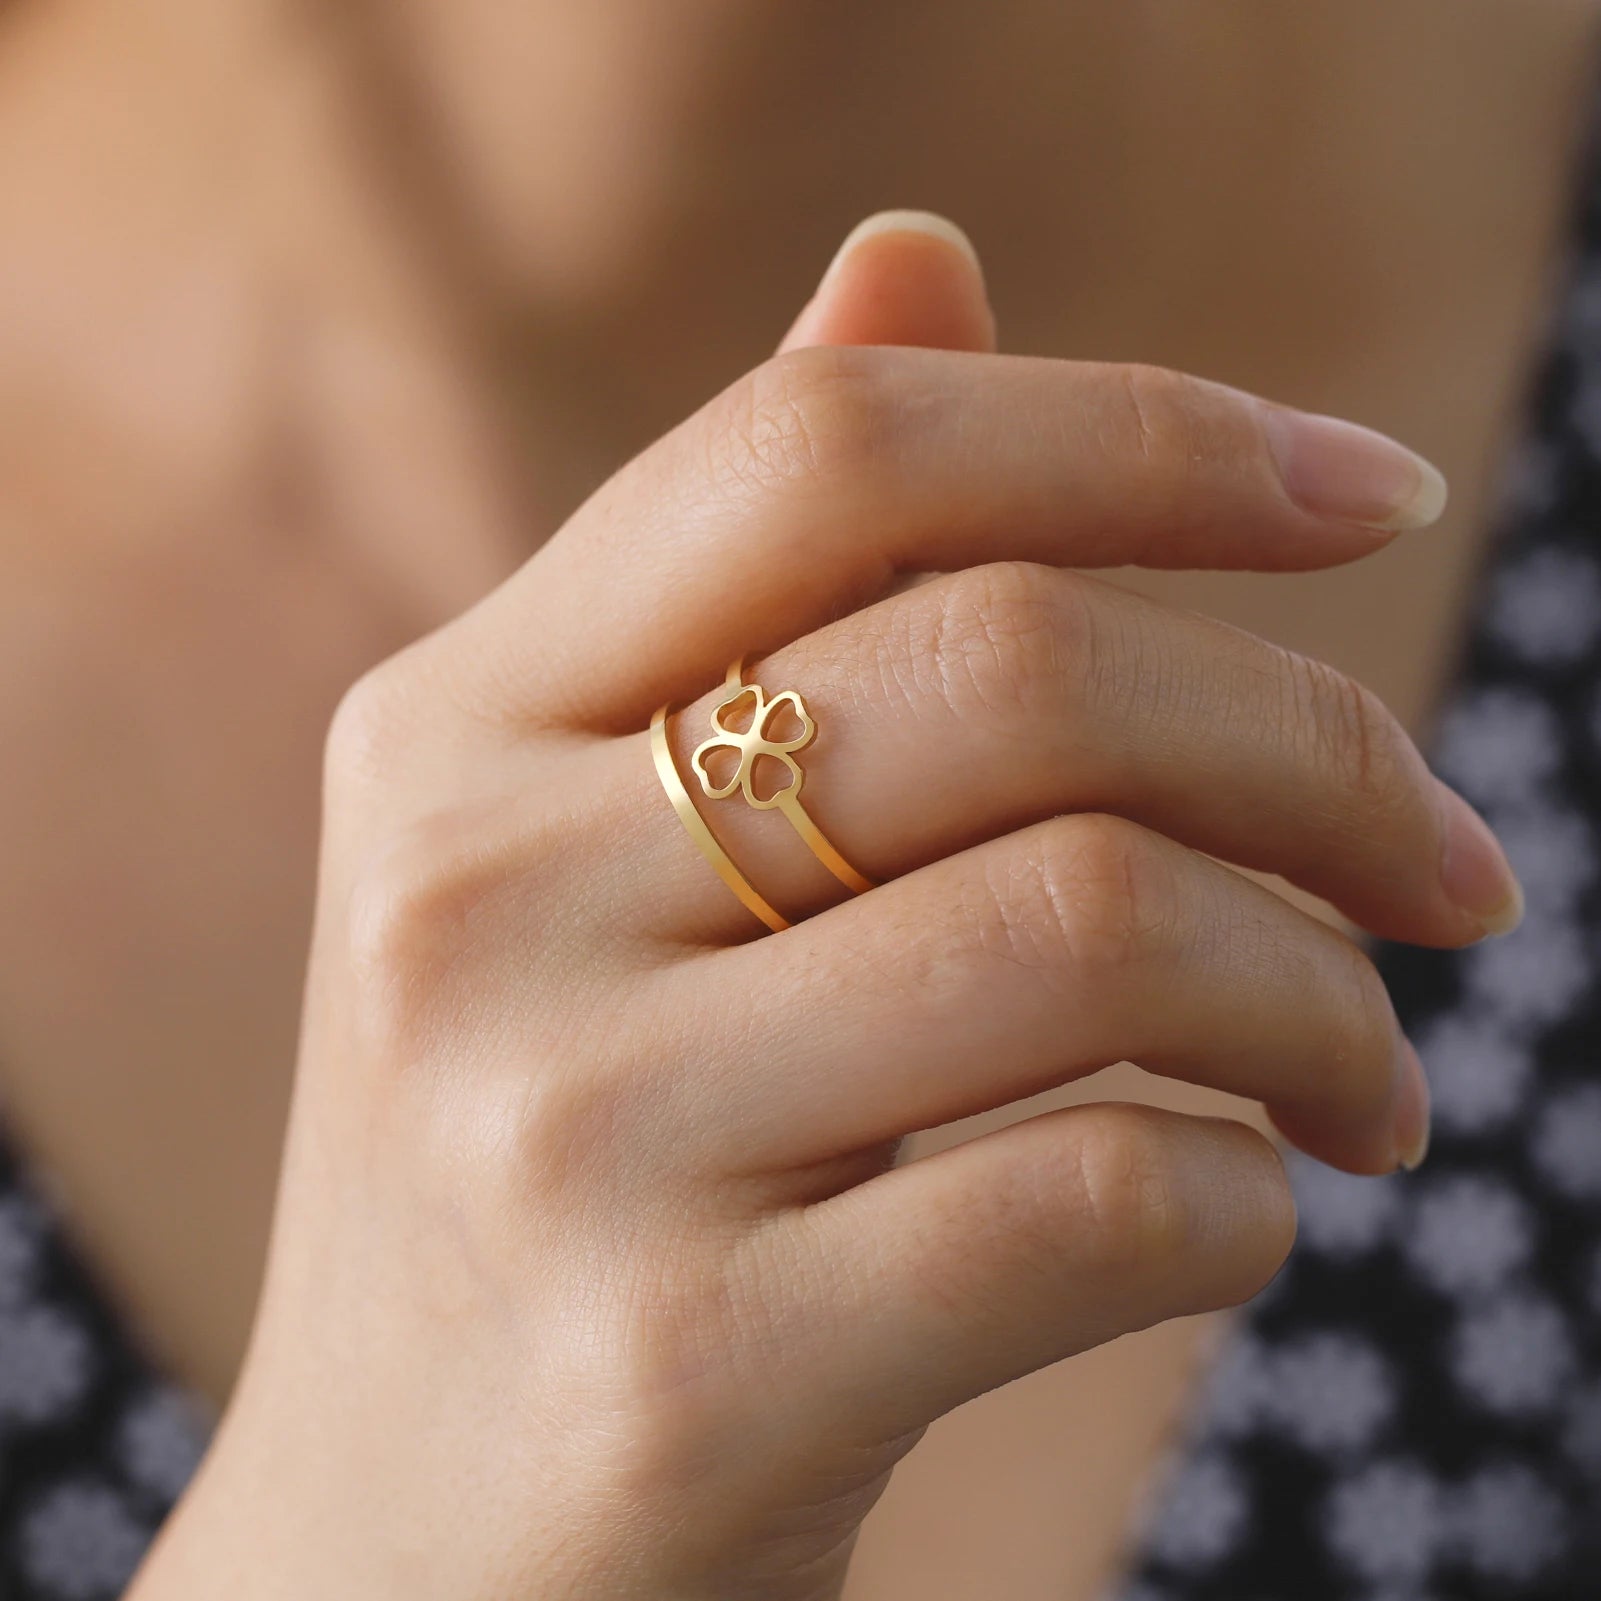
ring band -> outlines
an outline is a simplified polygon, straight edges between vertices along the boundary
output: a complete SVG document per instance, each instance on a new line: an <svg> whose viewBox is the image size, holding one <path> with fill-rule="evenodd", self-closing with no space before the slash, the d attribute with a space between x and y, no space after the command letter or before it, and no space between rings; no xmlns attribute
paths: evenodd
<svg viewBox="0 0 1601 1601"><path fill-rule="evenodd" d="M702 743L692 755L691 763L707 796L720 799L730 794L737 783L749 803L759 809L775 808L785 816L805 844L835 878L857 895L877 886L845 860L814 822L799 800L804 774L792 757L814 739L817 728L798 693L788 690L768 701L759 686L744 684L745 655L731 662L724 684L729 693L712 712L713 737ZM762 756L782 760L792 775L790 784L765 802L757 798L751 783L755 761ZM704 754L718 747L737 750L742 761L734 780L724 786L713 786L703 762ZM772 741L764 732L780 705L787 705L800 721L801 735L790 741ZM721 713L747 695L753 698L752 725L746 734L731 733L720 720Z"/></svg>
<svg viewBox="0 0 1601 1601"><path fill-rule="evenodd" d="M816 737L817 727L798 692L788 690L770 698L760 686L744 683L744 655L730 664L725 684L726 695L711 711L712 735L693 750L690 763L706 797L716 800L729 798L737 789L755 810L779 810L806 846L837 880L856 895L875 887L875 883L845 860L811 818L799 799L805 774L794 757ZM771 931L780 932L792 926L744 877L717 840L691 798L674 760L666 726L671 704L663 704L651 718L652 754L658 777L674 809L693 842L739 901ZM758 794L755 781L759 764L773 764L789 780L769 795ZM716 751L737 757L737 765L725 783L713 779L705 762ZM730 710L746 699L750 704L750 724L744 729L729 726ZM788 739L776 736L776 725L783 710L792 714L800 731Z"/></svg>
<svg viewBox="0 0 1601 1601"><path fill-rule="evenodd" d="M751 912L772 931L779 933L792 925L756 891L724 851L696 809L678 773L667 737L666 722L669 706L664 704L654 715L651 722L652 753L659 778L676 813L691 838L724 882Z"/></svg>

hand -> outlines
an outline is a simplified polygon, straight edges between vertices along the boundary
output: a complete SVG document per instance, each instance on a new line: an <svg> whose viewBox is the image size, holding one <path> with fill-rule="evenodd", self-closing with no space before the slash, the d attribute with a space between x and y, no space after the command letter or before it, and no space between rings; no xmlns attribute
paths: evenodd
<svg viewBox="0 0 1601 1601"><path fill-rule="evenodd" d="M1364 556L1438 505L1426 468L1379 439L1167 372L928 349L799 348L766 362L617 474L522 571L470 612L361 680L330 733L319 910L295 1107L267 1290L244 1380L209 1459L135 1594L377 1597L823 1597L837 1594L857 1524L930 1420L986 1389L1153 1321L1239 1302L1272 1276L1290 1244L1293 1209L1273 1147L1244 1126L1104 1103L1046 1114L899 1168L899 1137L1124 1060L1260 1098L1296 1144L1352 1172L1384 1172L1422 1152L1427 1094L1376 973L1355 944L1209 856L1282 873L1380 934L1437 945L1465 944L1515 915L1516 887L1491 836L1366 693L1328 668L1068 571L1066 562L1306 569ZM656 782L646 724L662 701L702 695L673 721L678 771L704 733L726 662L751 649L750 682L801 691L821 731L805 755L807 809L878 888L846 900L778 818L703 800L734 860L801 924L767 937L695 850ZM835 280L801 329L828 323ZM945 574L895 593L898 574Z"/></svg>

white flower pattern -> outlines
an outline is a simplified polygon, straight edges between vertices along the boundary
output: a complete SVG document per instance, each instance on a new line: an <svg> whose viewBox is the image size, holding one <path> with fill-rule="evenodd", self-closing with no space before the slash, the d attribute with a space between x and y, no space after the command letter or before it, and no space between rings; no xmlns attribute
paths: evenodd
<svg viewBox="0 0 1601 1601"><path fill-rule="evenodd" d="M1336 1259L1352 1259L1376 1249L1391 1238L1400 1209L1398 1194L1394 1187L1372 1179L1346 1174L1321 1164L1298 1164L1293 1175L1299 1222L1299 1246Z"/></svg>
<svg viewBox="0 0 1601 1601"><path fill-rule="evenodd" d="M119 1457L130 1481L170 1502L177 1498L197 1467L205 1438L204 1419L189 1396L171 1386L158 1386L133 1402L121 1417L117 1433Z"/></svg>
<svg viewBox="0 0 1601 1601"><path fill-rule="evenodd" d="M1554 1098L1540 1109L1531 1138L1531 1155L1551 1188L1561 1195L1572 1200L1601 1201L1601 1083L1587 1083Z"/></svg>
<svg viewBox="0 0 1601 1601"><path fill-rule="evenodd" d="M1567 1518L1560 1500L1534 1469L1526 1464L1500 1464L1479 1470L1461 1489L1456 1506L1456 1537L1469 1566L1489 1578L1519 1585L1528 1585L1559 1558L1567 1541Z"/></svg>
<svg viewBox="0 0 1601 1601"><path fill-rule="evenodd" d="M7 1601L115 1601L193 1470L209 1430L202 1407L155 1377L117 1332L38 1188L25 1180L0 1139L0 1597Z"/></svg>
<svg viewBox="0 0 1601 1601"><path fill-rule="evenodd" d="M1393 1414L1396 1402L1394 1379L1384 1358L1370 1343L1353 1334L1322 1329L1276 1348L1269 1355L1271 1425L1302 1450L1331 1455L1353 1452L1370 1445Z"/></svg>
<svg viewBox="0 0 1601 1601"><path fill-rule="evenodd" d="M52 1490L22 1518L20 1543L23 1569L42 1594L68 1601L90 1601L119 1593L131 1577L148 1543L149 1530L122 1497L107 1484L67 1483Z"/></svg>
<svg viewBox="0 0 1601 1601"><path fill-rule="evenodd" d="M1534 1073L1533 1051L1526 1040L1506 1031L1494 1017L1469 1007L1462 1012L1444 1015L1415 1032L1415 1044L1429 1076L1435 1130L1459 1134L1479 1134L1494 1130L1511 1120L1526 1106L1526 1092Z"/></svg>
<svg viewBox="0 0 1601 1601"><path fill-rule="evenodd" d="M1482 1174L1465 1173L1421 1185L1410 1230L1402 1237L1401 1250L1411 1269L1443 1295L1463 1298L1488 1294L1528 1262L1534 1248L1537 1224L1531 1206L1507 1184Z"/></svg>
<svg viewBox="0 0 1601 1601"><path fill-rule="evenodd" d="M1601 572L1591 554L1573 549L1542 546L1496 575L1488 597L1486 621L1490 633L1507 648L1536 665L1565 664L1583 656L1594 645L1601 630Z"/></svg>
<svg viewBox="0 0 1601 1601"><path fill-rule="evenodd" d="M1416 1582L1430 1573L1445 1537L1446 1522L1440 1486L1432 1474L1410 1462L1380 1461L1364 1467L1337 1482L1328 1497L1324 1515L1324 1532L1328 1547L1349 1571L1370 1583Z"/></svg>
<svg viewBox="0 0 1601 1601"><path fill-rule="evenodd" d="M1234 1466L1221 1454L1209 1454L1190 1460L1168 1486L1161 1520L1150 1536L1154 1553L1171 1565L1194 1569L1219 1560L1243 1534L1251 1516L1245 1484Z"/></svg>
<svg viewBox="0 0 1601 1601"><path fill-rule="evenodd" d="M1551 1410L1576 1369L1572 1338L1566 1318L1555 1304L1531 1293L1506 1297L1490 1305L1465 1311L1456 1325L1448 1353L1451 1370L1464 1395L1479 1406L1510 1417L1534 1416Z"/></svg>

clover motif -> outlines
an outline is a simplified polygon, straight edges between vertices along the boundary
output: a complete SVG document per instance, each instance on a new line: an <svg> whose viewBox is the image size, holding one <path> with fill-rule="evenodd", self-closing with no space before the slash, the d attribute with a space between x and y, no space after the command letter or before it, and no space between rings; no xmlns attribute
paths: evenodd
<svg viewBox="0 0 1601 1601"><path fill-rule="evenodd" d="M710 713L714 734L695 748L690 763L707 797L722 800L739 787L749 805L762 811L797 801L804 775L793 754L809 744L817 730L798 693L786 690L769 700L758 685L744 685L726 698ZM757 764L764 761L776 763L788 774L788 781L765 798L759 796L754 785ZM718 752L730 752L737 756L737 767L725 783L715 783L706 766L706 758ZM770 732L784 711L791 712L801 728L798 736L788 739L775 739ZM748 729L731 726L748 701L751 715Z"/></svg>

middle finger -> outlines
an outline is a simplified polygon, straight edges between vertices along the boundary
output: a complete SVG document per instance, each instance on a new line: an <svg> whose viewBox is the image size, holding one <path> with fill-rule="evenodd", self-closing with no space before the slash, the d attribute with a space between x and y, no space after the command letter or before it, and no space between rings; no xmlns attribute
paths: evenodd
<svg viewBox="0 0 1601 1601"><path fill-rule="evenodd" d="M939 578L853 615L747 667L745 680L767 692L799 691L818 733L797 755L805 810L848 861L871 878L891 878L972 845L1063 812L1111 812L1240 866L1283 875L1382 937L1440 946L1463 945L1516 919L1517 885L1492 834L1467 804L1434 778L1399 724L1374 696L1337 671L1211 619L1171 609L1103 582L1040 565L1001 563ZM734 861L768 901L794 919L840 898L840 887L778 814L705 794L688 760L695 744L715 734L710 715L727 691L717 689L674 719L676 762L692 800ZM671 887L661 903L678 929L714 939L736 938L757 925L665 819L662 859L646 872Z"/></svg>

